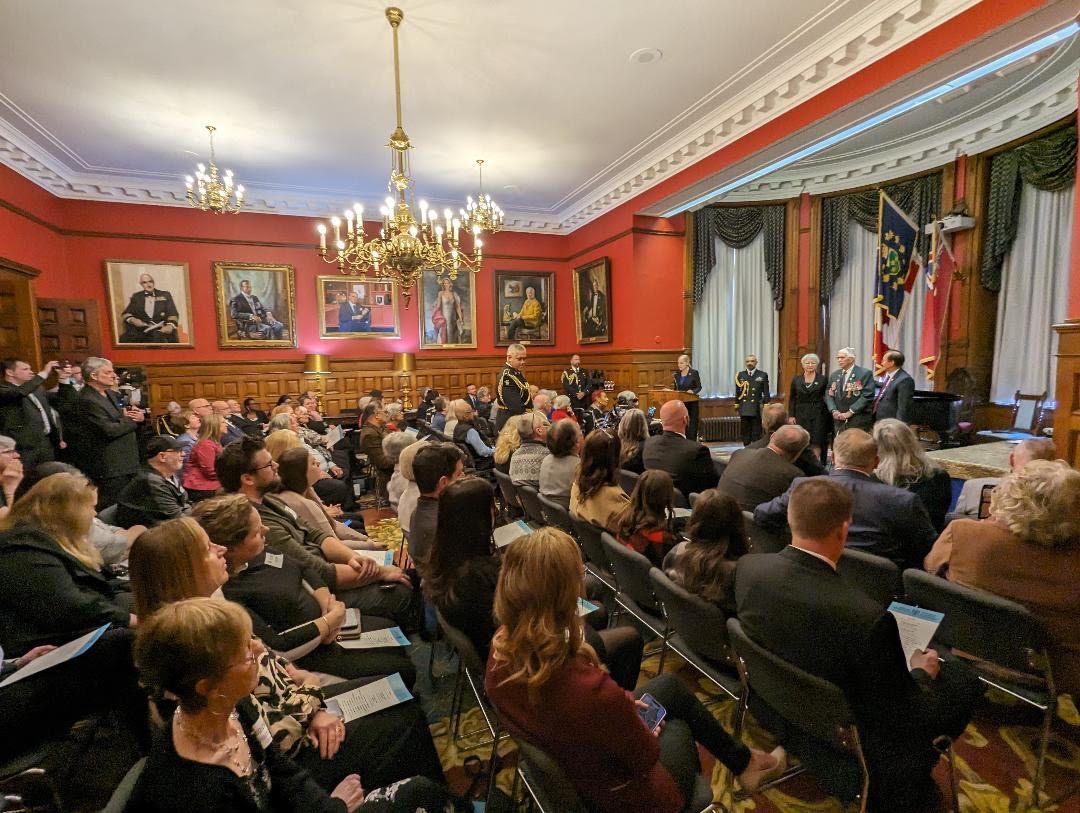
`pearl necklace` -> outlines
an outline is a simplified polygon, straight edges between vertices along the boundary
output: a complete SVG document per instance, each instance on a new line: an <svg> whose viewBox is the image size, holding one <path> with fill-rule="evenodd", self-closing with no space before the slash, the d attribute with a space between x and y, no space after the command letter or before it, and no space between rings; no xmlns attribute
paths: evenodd
<svg viewBox="0 0 1080 813"><path fill-rule="evenodd" d="M219 754L224 754L224 758L236 771L242 778L251 774L252 760L249 750L246 760L239 755L240 748L246 741L244 736L237 734L235 729L239 724L238 716L235 710L230 713L229 718L230 731L226 739L221 742L214 742L191 728L178 706L174 713L174 722L184 734L197 745L210 751L215 757Z"/></svg>

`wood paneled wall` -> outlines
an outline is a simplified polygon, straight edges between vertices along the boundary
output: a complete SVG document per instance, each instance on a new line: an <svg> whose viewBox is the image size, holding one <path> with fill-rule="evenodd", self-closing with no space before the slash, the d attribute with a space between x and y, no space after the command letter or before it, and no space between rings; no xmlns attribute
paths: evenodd
<svg viewBox="0 0 1080 813"><path fill-rule="evenodd" d="M1054 437L1058 454L1076 468L1080 468L1080 319L1054 326L1059 338L1059 345L1057 357L1056 402L1054 425Z"/></svg>

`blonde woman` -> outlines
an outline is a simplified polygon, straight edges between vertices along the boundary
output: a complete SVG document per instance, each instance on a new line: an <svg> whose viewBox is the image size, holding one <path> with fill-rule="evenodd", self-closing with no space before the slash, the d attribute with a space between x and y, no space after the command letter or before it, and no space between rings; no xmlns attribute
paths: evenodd
<svg viewBox="0 0 1080 813"><path fill-rule="evenodd" d="M521 439L516 421L507 420L496 439L494 457L495 469L504 473L509 474L510 461L513 454L521 444Z"/></svg>
<svg viewBox="0 0 1080 813"><path fill-rule="evenodd" d="M1051 661L1058 690L1080 697L1080 555L1080 474L1062 461L1033 460L1020 471L1005 477L992 493L989 518L983 520L957 519L949 524L933 546L924 563L927 570L964 585L981 589L1023 604L1044 622L1053 640Z"/></svg>
<svg viewBox="0 0 1080 813"><path fill-rule="evenodd" d="M948 474L929 459L911 427L902 421L892 418L878 420L874 425L872 434L878 449L878 464L874 472L879 479L886 483L915 493L923 503L936 530L941 531L945 525L945 516L952 499L951 480Z"/></svg>
<svg viewBox="0 0 1080 813"><path fill-rule="evenodd" d="M425 440L420 440L407 446L399 453L398 468L405 484L398 499L397 510L400 525L405 534L410 533L410 523L420 495L413 470L413 464L416 456L429 442Z"/></svg>
<svg viewBox="0 0 1080 813"><path fill-rule="evenodd" d="M210 414L203 419L198 433L198 440L193 447L182 471L181 483L194 503L214 496L221 487L216 474L215 461L222 448L221 441L225 428L225 419L219 414Z"/></svg>
<svg viewBox="0 0 1080 813"><path fill-rule="evenodd" d="M744 790L753 790L786 768L781 748L772 754L752 750L733 740L676 675L665 674L651 680L631 695L617 685L602 667L594 649L586 643L576 601L584 595L584 574L578 545L564 532L548 528L518 540L505 550L493 607L500 626L494 637L485 677L487 691L512 734L538 746L560 765L589 809L608 813L633 809L672 813L685 809L700 770L696 742L701 744L738 777ZM662 725L650 730L639 715L646 692L667 711Z"/></svg>

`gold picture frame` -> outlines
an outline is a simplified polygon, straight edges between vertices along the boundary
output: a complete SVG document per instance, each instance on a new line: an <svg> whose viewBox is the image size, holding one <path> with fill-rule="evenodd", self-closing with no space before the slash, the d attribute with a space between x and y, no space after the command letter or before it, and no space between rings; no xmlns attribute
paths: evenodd
<svg viewBox="0 0 1080 813"><path fill-rule="evenodd" d="M432 275L426 273L418 283L418 305L420 349L452 349L477 347L476 296L476 283L474 274L466 272L453 281L446 277L439 281ZM445 288L454 297L445 303L450 307L444 307L440 297Z"/></svg>
<svg viewBox="0 0 1080 813"><path fill-rule="evenodd" d="M608 343L612 341L611 280L610 262L608 257L603 257L573 269L573 285L576 335L578 344Z"/></svg>
<svg viewBox="0 0 1080 813"><path fill-rule="evenodd" d="M194 347L189 268L188 263L125 260L106 260L104 264L110 321L114 347L189 348ZM142 281L148 275L153 285L150 291L153 295L148 306Z"/></svg>
<svg viewBox="0 0 1080 813"><path fill-rule="evenodd" d="M527 271L495 270L494 275L494 346L504 347L516 342L525 345L553 346L555 342L555 273L550 271ZM521 316L527 300L537 300L540 304L534 307L539 314L538 320L531 324Z"/></svg>
<svg viewBox="0 0 1080 813"><path fill-rule="evenodd" d="M316 278L317 303L319 310L319 336L325 339L400 338L400 317L398 309L398 287L390 278L380 277L348 276L340 275L321 275ZM357 308L354 314L349 314L350 298L355 295ZM345 330L340 329L345 322L350 322Z"/></svg>
<svg viewBox="0 0 1080 813"><path fill-rule="evenodd" d="M217 314L219 347L224 349L233 348L250 348L295 347L297 343L295 320L295 273L292 265L219 261L212 263L215 286L215 306ZM248 282L248 290L244 290L244 282Z"/></svg>

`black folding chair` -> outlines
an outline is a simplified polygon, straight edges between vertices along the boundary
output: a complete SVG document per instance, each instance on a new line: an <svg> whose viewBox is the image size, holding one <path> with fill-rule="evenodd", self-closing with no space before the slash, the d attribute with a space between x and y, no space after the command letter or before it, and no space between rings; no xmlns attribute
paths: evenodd
<svg viewBox="0 0 1080 813"><path fill-rule="evenodd" d="M662 673L667 648L669 629L662 607L653 590L649 575L652 565L648 558L615 540L608 532L602 531L600 535L603 547L614 573L616 585L616 605L661 639L659 669Z"/></svg>
<svg viewBox="0 0 1080 813"><path fill-rule="evenodd" d="M619 485L628 495L632 494L641 475L638 473L627 470L621 469L617 472L617 477Z"/></svg>
<svg viewBox="0 0 1080 813"><path fill-rule="evenodd" d="M526 484L517 484L516 488L519 499L524 510L527 521L537 529L547 524L539 497L538 489L534 486Z"/></svg>
<svg viewBox="0 0 1080 813"><path fill-rule="evenodd" d="M843 551L837 566L838 573L845 581L863 592L883 607L887 606L902 590L900 571L895 563L885 558L848 548Z"/></svg>
<svg viewBox="0 0 1080 813"><path fill-rule="evenodd" d="M508 521L516 515L520 515L522 511L521 503L518 495L517 488L508 474L496 469L494 471L495 479L501 493L505 518Z"/></svg>
<svg viewBox="0 0 1080 813"><path fill-rule="evenodd" d="M754 522L753 513L748 511L743 512L751 553L775 553L779 552L790 543L790 535L774 533L759 526Z"/></svg>
<svg viewBox="0 0 1080 813"><path fill-rule="evenodd" d="M573 537L577 537L577 530L568 509L559 503L539 493L538 497L542 511L548 525L557 527Z"/></svg>
<svg viewBox="0 0 1080 813"><path fill-rule="evenodd" d="M572 517L577 533L577 537L583 552L588 572L598 579L607 589L617 593L616 580L601 540L603 529L586 520L576 517Z"/></svg>
<svg viewBox="0 0 1080 813"><path fill-rule="evenodd" d="M142 758L136 762L126 774L111 796L107 805L99 813L125 813L128 804L140 777L145 767L146 758Z"/></svg>

